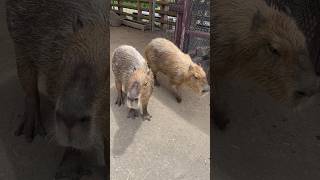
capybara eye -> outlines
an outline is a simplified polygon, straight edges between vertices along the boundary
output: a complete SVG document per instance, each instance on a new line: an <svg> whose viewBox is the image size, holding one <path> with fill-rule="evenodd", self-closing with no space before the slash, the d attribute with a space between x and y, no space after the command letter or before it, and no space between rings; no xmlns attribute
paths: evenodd
<svg viewBox="0 0 320 180"><path fill-rule="evenodd" d="M144 86L147 86L148 84L148 82L146 82L145 81Z"/></svg>
<svg viewBox="0 0 320 180"><path fill-rule="evenodd" d="M200 78L194 75L193 77L198 80Z"/></svg>
<svg viewBox="0 0 320 180"><path fill-rule="evenodd" d="M280 56L280 55L279 51L270 44L269 45L269 49L271 53L275 55Z"/></svg>

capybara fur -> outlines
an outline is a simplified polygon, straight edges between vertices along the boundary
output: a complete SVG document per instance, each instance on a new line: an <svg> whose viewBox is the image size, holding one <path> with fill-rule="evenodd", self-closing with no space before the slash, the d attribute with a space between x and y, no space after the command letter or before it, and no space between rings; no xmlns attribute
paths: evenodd
<svg viewBox="0 0 320 180"><path fill-rule="evenodd" d="M25 103L26 108L23 121L16 132L16 135L24 134L30 142L38 134L46 134L40 116L40 103L38 85L39 76L45 77L47 94L54 104L55 114L54 131L53 136L60 145L82 150L98 148L103 161L103 142L107 135L106 121L109 119L108 102L109 54L109 46L108 13L108 6L104 0L89 1L85 0L53 0L49 1L27 0L8 0L6 4L8 29L14 42L18 75L26 96Z"/></svg>
<svg viewBox="0 0 320 180"><path fill-rule="evenodd" d="M126 45L122 45L115 49L112 59L112 68L115 78L115 82L118 95L116 102L119 106L124 103L124 95L122 89L123 87L127 98L127 105L129 109L128 118L136 118L139 114L140 107L142 107L142 115L144 120L151 120L151 116L148 112L147 108L150 97L152 94L154 86L154 79L152 71L148 67L147 63L143 57L134 47Z"/></svg>
<svg viewBox="0 0 320 180"><path fill-rule="evenodd" d="M179 104L181 102L180 87L184 84L191 88L194 92L200 95L206 94L209 90L209 86L207 81L206 74L202 67L192 61L189 55L184 53L175 45L170 41L166 39L162 38L154 38L145 48L145 56L150 67L154 74L155 80L155 84L158 85L157 76L158 72L160 72L167 76L174 91L174 95L176 99Z"/></svg>
<svg viewBox="0 0 320 180"><path fill-rule="evenodd" d="M213 5L214 18L213 29L213 40L214 80L218 94L219 84L229 78L235 79L240 78L254 82L260 90L264 91L273 97L276 101L281 103L290 107L294 107L298 105L305 99L318 91L318 79L315 73L314 68L309 57L304 35L298 27L293 19L284 13L279 11L274 8L269 6L263 0L216 0ZM216 97L221 96L216 93Z"/></svg>

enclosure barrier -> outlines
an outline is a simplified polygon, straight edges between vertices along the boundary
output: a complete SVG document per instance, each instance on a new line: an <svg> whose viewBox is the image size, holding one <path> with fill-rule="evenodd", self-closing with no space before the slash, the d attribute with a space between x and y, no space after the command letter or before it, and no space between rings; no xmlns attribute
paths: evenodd
<svg viewBox="0 0 320 180"><path fill-rule="evenodd" d="M112 0L111 5L112 10L114 10L117 14L125 16L129 19L135 22L146 25L146 24L150 25L151 30L154 26L158 27L162 29L166 29L166 25L174 25L174 22L168 20L170 16L172 18L176 17L176 12L172 11L169 10L169 6L175 2L176 1L159 0L161 1L151 0Z"/></svg>

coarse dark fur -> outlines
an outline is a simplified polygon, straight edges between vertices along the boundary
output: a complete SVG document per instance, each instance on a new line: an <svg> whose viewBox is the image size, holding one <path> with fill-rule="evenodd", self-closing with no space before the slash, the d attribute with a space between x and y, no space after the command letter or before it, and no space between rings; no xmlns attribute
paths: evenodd
<svg viewBox="0 0 320 180"><path fill-rule="evenodd" d="M213 33L213 39L214 83L217 89L217 93L214 97L221 97L218 93L223 91L219 91L219 84L229 79L234 79L241 78L250 80L256 84L258 88L272 96L277 101L290 107L295 107L318 91L319 87L318 84L319 80L314 71L313 65L311 63L305 41L305 37L292 18L274 8L269 6L262 0L216 0L213 5L214 16ZM215 122L219 121L216 118Z"/></svg>
<svg viewBox="0 0 320 180"><path fill-rule="evenodd" d="M23 121L16 132L16 136L24 133L28 141L32 141L35 135L39 134L43 135L46 133L40 117L40 106L38 78L42 75L46 81L46 93L55 105L55 113L56 117L54 135L57 141L61 145L78 149L87 149L94 148L99 149L100 160L103 160L103 143L109 135L106 126L109 116L108 106L109 56L108 3L103 0L90 1L84 0L8 0L6 4L8 29L14 42L18 75L23 89L26 95L25 102L26 108Z"/></svg>

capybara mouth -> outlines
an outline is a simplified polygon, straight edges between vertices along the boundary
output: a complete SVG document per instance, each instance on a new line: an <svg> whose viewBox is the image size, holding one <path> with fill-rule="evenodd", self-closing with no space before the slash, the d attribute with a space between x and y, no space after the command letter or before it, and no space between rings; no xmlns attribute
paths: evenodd
<svg viewBox="0 0 320 180"><path fill-rule="evenodd" d="M201 96L205 96L208 92L209 94L210 88L209 86L205 86L200 93Z"/></svg>
<svg viewBox="0 0 320 180"><path fill-rule="evenodd" d="M139 98L134 98L134 100L128 98L127 102L127 106L130 108L135 109L139 109Z"/></svg>
<svg viewBox="0 0 320 180"><path fill-rule="evenodd" d="M302 91L296 91L294 94L295 98L298 99L307 98L312 96L312 94Z"/></svg>

